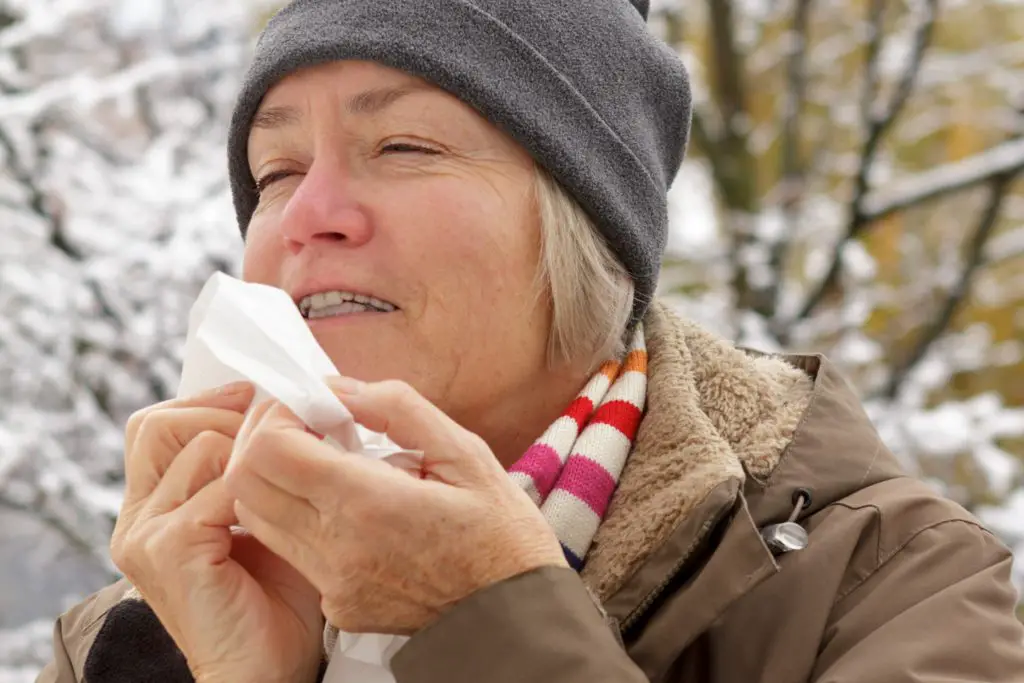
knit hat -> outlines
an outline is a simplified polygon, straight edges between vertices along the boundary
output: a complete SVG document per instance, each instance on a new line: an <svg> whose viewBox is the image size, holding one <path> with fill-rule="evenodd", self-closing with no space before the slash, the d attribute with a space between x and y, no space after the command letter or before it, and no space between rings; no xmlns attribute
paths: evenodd
<svg viewBox="0 0 1024 683"><path fill-rule="evenodd" d="M428 80L464 101L517 141L578 200L632 277L637 289L632 321L639 321L653 297L667 237L667 191L683 159L690 125L691 94L688 76L680 58L646 28L649 0L294 0L272 19L262 35L240 92L229 131L229 171L237 218L244 237L258 198L247 160L247 141L253 118L268 90L286 75L304 67L345 59L373 61Z"/></svg>

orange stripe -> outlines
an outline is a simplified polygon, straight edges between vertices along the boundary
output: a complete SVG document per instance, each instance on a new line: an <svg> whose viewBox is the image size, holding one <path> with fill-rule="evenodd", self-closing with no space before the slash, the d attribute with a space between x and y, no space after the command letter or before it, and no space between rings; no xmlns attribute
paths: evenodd
<svg viewBox="0 0 1024 683"><path fill-rule="evenodd" d="M599 372L605 375L610 381L614 381L617 376L618 376L620 364L618 361L607 361L601 365Z"/></svg>
<svg viewBox="0 0 1024 683"><path fill-rule="evenodd" d="M639 372L646 374L647 370L647 354L645 350L641 349L637 349L629 353L626 358L623 370L623 373L632 371Z"/></svg>

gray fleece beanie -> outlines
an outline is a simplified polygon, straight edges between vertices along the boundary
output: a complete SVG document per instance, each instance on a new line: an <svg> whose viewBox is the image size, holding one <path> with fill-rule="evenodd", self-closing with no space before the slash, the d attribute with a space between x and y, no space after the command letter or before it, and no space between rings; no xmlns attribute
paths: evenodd
<svg viewBox="0 0 1024 683"><path fill-rule="evenodd" d="M690 81L678 55L651 34L646 25L649 0L295 0L278 13L263 32L237 102L229 133L229 167L235 210L244 236L258 199L247 158L247 140L253 118L270 87L293 71L325 62L350 59L373 61L424 78L462 99L515 139L581 203L634 280L637 289L632 321L640 320L653 297L667 236L667 191L682 162L689 130L691 110Z"/></svg>

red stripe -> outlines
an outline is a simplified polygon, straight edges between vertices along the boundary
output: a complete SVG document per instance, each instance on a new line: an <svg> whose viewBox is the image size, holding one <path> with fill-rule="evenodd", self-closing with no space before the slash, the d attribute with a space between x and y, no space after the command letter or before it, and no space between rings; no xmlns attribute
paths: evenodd
<svg viewBox="0 0 1024 683"><path fill-rule="evenodd" d="M616 400L604 404L598 408L591 422L609 424L623 433L629 440L633 441L642 416L641 412L638 407L628 401Z"/></svg>
<svg viewBox="0 0 1024 683"><path fill-rule="evenodd" d="M558 481L556 488L568 492L583 501L597 514L599 518L603 518L615 489L616 483L610 474L603 466L584 456L576 454L569 457L561 476Z"/></svg>
<svg viewBox="0 0 1024 683"><path fill-rule="evenodd" d="M578 431L582 430L593 411L593 402L585 396L579 396L572 402L563 415L571 418L575 420L578 427Z"/></svg>

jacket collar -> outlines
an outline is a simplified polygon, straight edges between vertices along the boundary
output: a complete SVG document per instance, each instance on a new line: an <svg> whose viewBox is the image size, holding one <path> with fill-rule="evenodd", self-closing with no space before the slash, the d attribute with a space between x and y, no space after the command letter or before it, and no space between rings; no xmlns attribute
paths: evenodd
<svg viewBox="0 0 1024 683"><path fill-rule="evenodd" d="M770 356L742 351L655 303L644 320L649 359L647 409L609 511L596 536L581 577L612 617L627 626L653 602L686 563L699 560L706 569L694 577L689 594L697 596L708 622L759 581L778 570L759 534L758 527L785 520L793 509L792 495L797 487L814 491L808 514L872 482L899 475L899 468L883 446L854 393L823 356ZM693 612L679 623L691 623L698 634L703 619ZM828 469L820 467L821 458L831 456Z"/></svg>

